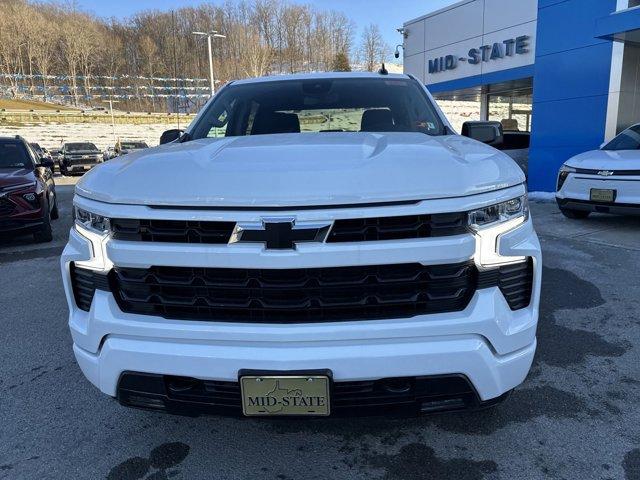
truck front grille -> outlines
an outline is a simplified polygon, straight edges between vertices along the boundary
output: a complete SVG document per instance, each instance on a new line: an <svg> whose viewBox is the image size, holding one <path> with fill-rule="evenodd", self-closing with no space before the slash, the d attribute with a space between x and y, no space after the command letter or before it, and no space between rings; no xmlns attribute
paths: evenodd
<svg viewBox="0 0 640 480"><path fill-rule="evenodd" d="M126 219L113 219L110 224L113 231L113 238L121 240L152 242L198 243L205 244L227 244L232 234L235 222L194 221L182 220L148 220Z"/></svg>
<svg viewBox="0 0 640 480"><path fill-rule="evenodd" d="M99 162L97 157L93 156L89 158L82 158L81 156L75 157L66 156L64 159L64 163L68 166L85 165L91 165Z"/></svg>
<svg viewBox="0 0 640 480"><path fill-rule="evenodd" d="M386 217L340 220L336 220L326 242L354 242L438 237L468 233L467 226L467 215L463 213L450 213L448 214L418 215L408 216Z"/></svg>
<svg viewBox="0 0 640 480"><path fill-rule="evenodd" d="M466 225L467 218L465 213L446 213L440 214L365 218L336 220L328 234L326 242L333 243L390 240L437 237L468 233ZM119 219L112 219L113 239L133 241L216 244L225 244L229 242L235 226L235 222L179 220Z"/></svg>
<svg viewBox="0 0 640 480"><path fill-rule="evenodd" d="M108 275L71 265L71 277L76 304L83 310L89 311L96 289L111 291L123 312L175 319L248 323L295 323L408 318L418 315L463 311L477 289L499 287L512 311L525 308L530 304L533 285L533 260L489 270L478 271L473 261L448 265L426 266L411 264L303 269L239 269L172 267L152 267L145 269L115 267Z"/></svg>
<svg viewBox="0 0 640 480"><path fill-rule="evenodd" d="M411 317L422 314L459 311L464 309L475 291L477 271L472 261L459 264L432 266L412 264L281 270L162 267L152 267L148 269L118 268L113 269L111 286L120 307L124 312L155 315L167 318L242 322L287 323L361 320L383 318Z"/></svg>

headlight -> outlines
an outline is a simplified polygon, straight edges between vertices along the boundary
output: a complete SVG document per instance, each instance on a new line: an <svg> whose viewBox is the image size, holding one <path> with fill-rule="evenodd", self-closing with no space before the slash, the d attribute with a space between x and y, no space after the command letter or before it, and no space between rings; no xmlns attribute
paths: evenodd
<svg viewBox="0 0 640 480"><path fill-rule="evenodd" d="M517 197L508 201L471 211L468 215L468 223L472 230L477 231L491 226L504 223L514 219L521 218L525 221L528 217L529 211L527 196Z"/></svg>
<svg viewBox="0 0 640 480"><path fill-rule="evenodd" d="M510 200L469 212L468 219L470 229L475 233L476 243L476 263L481 267L493 267L525 261L525 256L502 256L499 252L500 248L499 241L502 235L520 226L526 222L529 216L529 210L527 196L525 195Z"/></svg>
<svg viewBox="0 0 640 480"><path fill-rule="evenodd" d="M110 219L101 215L91 212L74 205L74 210L75 232L85 239L90 242L92 251L91 258L84 260L79 260L75 262L76 265L95 270L103 271L107 271L111 269L113 265L108 256L106 247L109 240L110 224Z"/></svg>
<svg viewBox="0 0 640 480"><path fill-rule="evenodd" d="M87 229L97 233L104 234L110 232L110 219L101 215L96 214L78 207L74 205L74 215L75 223Z"/></svg>
<svg viewBox="0 0 640 480"><path fill-rule="evenodd" d="M564 184L570 173L575 173L576 169L575 168L564 165L562 165L559 171L557 181L557 192L561 189Z"/></svg>

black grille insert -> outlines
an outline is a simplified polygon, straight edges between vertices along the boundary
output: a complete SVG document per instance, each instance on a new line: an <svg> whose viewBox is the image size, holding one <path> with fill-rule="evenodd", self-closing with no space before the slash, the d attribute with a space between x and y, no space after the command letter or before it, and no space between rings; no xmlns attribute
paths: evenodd
<svg viewBox="0 0 640 480"><path fill-rule="evenodd" d="M112 271L111 288L122 310L126 312L161 316L166 318L242 322L287 323L338 321L407 317L423 314L459 311L464 309L475 292L478 272L473 261L457 264L433 266L412 264L303 269L245 269L154 267L148 269L116 268Z"/></svg>
<svg viewBox="0 0 640 480"><path fill-rule="evenodd" d="M358 219L336 220L326 242L354 242L436 237L455 235L467 233L467 215L463 213L448 213L443 214L384 217L379 217Z"/></svg>
<svg viewBox="0 0 640 480"><path fill-rule="evenodd" d="M447 213L442 214L368 218L336 220L327 237L327 242L332 243L389 240L437 237L456 235L467 233L467 217L465 213ZM235 222L208 221L117 219L111 220L114 239L135 241L216 244L225 244L229 242L235 225Z"/></svg>
<svg viewBox="0 0 640 480"><path fill-rule="evenodd" d="M235 223L231 222L199 221L173 220L148 220L126 219L112 219L111 223L113 234L113 238L123 240L153 242L195 243L210 244L225 244L229 242Z"/></svg>
<svg viewBox="0 0 640 480"><path fill-rule="evenodd" d="M497 284L512 310L516 310L528 307L530 303L531 299L533 283L533 261L530 257L526 262L501 267L499 270L499 278Z"/></svg>
<svg viewBox="0 0 640 480"><path fill-rule="evenodd" d="M148 269L115 268L108 275L71 265L72 286L78 307L88 312L96 289L112 291L121 309L126 312L189 320L271 323L293 323L362 320L385 318L408 318L416 315L460 311L464 309L477 289L499 287L512 310L524 309L530 304L533 285L533 259L524 262L479 272L472 261L453 265L424 266L416 264L283 270L235 269L171 267L152 267Z"/></svg>
<svg viewBox="0 0 640 480"><path fill-rule="evenodd" d="M478 289L498 286L512 310L516 310L528 307L530 303L531 299L533 284L533 261L531 257L524 262L519 263L481 272L479 276Z"/></svg>
<svg viewBox="0 0 640 480"><path fill-rule="evenodd" d="M77 267L73 262L70 265L71 280L74 297L77 306L82 310L89 311L96 289L105 290L109 290L108 276L103 273L93 271L93 270Z"/></svg>

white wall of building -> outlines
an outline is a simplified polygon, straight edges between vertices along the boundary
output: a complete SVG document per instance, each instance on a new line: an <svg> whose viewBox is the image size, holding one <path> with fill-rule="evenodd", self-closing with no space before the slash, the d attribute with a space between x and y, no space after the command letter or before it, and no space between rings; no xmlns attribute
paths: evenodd
<svg viewBox="0 0 640 480"><path fill-rule="evenodd" d="M535 47L538 5L537 0L464 0L453 5L408 22L404 25L406 36L404 43L404 72L414 75L426 84L431 84L494 72L533 64L535 60ZM527 44L528 53L513 55L474 64L459 59L455 68L430 74L428 70L429 60L452 55L456 58L468 58L470 49L477 49L484 45L499 43L505 52L502 41L528 35Z"/></svg>

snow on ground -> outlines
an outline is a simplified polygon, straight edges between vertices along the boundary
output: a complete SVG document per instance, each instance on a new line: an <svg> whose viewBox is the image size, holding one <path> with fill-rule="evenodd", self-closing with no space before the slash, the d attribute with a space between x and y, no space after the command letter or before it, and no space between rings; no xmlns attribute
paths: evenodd
<svg viewBox="0 0 640 480"><path fill-rule="evenodd" d="M87 141L92 142L102 150L115 144L112 125L99 123L58 124L54 123L36 123L19 125L0 125L0 136L15 135L21 135L31 142L36 142L49 149L58 149L62 143L74 141ZM157 145L162 132L171 128L179 128L173 117L173 124L167 123L142 125L130 124L115 124L115 137L125 140L144 140L151 146ZM475 101L459 101L441 100L437 102L455 130L460 133L463 122L470 120L478 120L480 116L480 103ZM496 103L491 105L490 114L492 120L500 120L509 116L509 105L504 103ZM332 123L330 128L343 128L347 130L354 130L360 122L360 117L352 119L347 119L347 124ZM521 130L525 125L525 118L514 117L518 119ZM185 128L186 124L181 122L180 128ZM345 115L338 116L337 120Z"/></svg>
<svg viewBox="0 0 640 480"><path fill-rule="evenodd" d="M58 149L64 142L88 141L94 143L101 151L114 144L114 139L112 126L108 124L92 124L88 123L68 124L44 123L40 124L25 124L20 126L8 125L0 125L0 136L22 135L28 142L35 142L48 149ZM177 128L177 122L173 124L150 124L144 125L122 124L115 124L116 137L125 140L144 140L151 146L157 146L161 135L166 129ZM180 127L185 128L185 124L181 123Z"/></svg>
<svg viewBox="0 0 640 480"><path fill-rule="evenodd" d="M528 199L533 202L542 203L551 202L555 201L555 192L546 192L537 191L533 192L528 192Z"/></svg>

